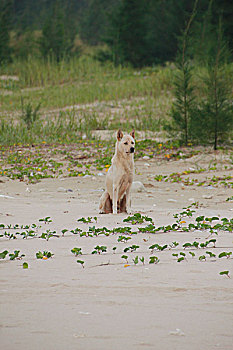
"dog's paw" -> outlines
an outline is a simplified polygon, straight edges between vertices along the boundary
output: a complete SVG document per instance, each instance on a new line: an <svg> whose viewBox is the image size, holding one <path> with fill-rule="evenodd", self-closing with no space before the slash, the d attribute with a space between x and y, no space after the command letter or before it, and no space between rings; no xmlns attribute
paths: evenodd
<svg viewBox="0 0 233 350"><path fill-rule="evenodd" d="M133 213L134 212L130 209L127 209L126 212L128 215L132 215Z"/></svg>

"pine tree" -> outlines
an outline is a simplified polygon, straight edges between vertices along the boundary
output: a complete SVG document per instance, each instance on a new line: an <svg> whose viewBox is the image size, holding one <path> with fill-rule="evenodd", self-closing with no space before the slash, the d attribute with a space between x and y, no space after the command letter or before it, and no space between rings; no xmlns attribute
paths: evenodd
<svg viewBox="0 0 233 350"><path fill-rule="evenodd" d="M0 5L0 63L7 62L9 62L11 59L10 37L11 20L12 6L12 0L4 0Z"/></svg>
<svg viewBox="0 0 233 350"><path fill-rule="evenodd" d="M228 73L228 67L227 62L229 55L228 48L223 36L222 21L220 16L218 30L215 38L211 40L207 36L208 42L208 50L202 60L205 61L206 73L202 78L204 86L204 97L202 97L199 105L194 114L191 122L193 131L195 132L196 139L202 142L211 142L216 150L220 141L223 141L232 130L233 124L233 112L231 98L231 90L227 75Z"/></svg>
<svg viewBox="0 0 233 350"><path fill-rule="evenodd" d="M129 63L136 67L144 66L147 62L148 49L146 40L147 34L147 25L146 21L147 3L143 0L122 0L118 8L112 18L109 38L105 40L110 44L115 61L115 63Z"/></svg>
<svg viewBox="0 0 233 350"><path fill-rule="evenodd" d="M180 137L187 147L189 141L190 135L190 120L193 108L194 103L194 99L193 88L191 80L192 76L192 67L190 63L190 60L187 54L188 38L189 33L191 24L195 16L198 0L196 0L194 6L192 14L189 20L186 28L180 41L176 65L177 69L175 80L175 100L172 107L171 116L173 120L173 125L175 130L180 132Z"/></svg>
<svg viewBox="0 0 233 350"><path fill-rule="evenodd" d="M65 16L64 14L65 10L61 4L60 0L56 0L52 7L52 9L46 20L42 29L42 37L40 41L40 50L44 58L50 56L55 58L58 62L67 55L69 55L72 47L74 36L74 32L72 36L66 31L65 20Z"/></svg>

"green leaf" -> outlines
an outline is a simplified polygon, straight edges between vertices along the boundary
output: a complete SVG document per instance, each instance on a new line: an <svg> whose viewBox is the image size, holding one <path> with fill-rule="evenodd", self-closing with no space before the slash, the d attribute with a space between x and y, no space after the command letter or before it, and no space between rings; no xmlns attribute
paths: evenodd
<svg viewBox="0 0 233 350"><path fill-rule="evenodd" d="M180 244L179 243L175 241L171 243L173 244L170 245L171 248L176 247Z"/></svg>
<svg viewBox="0 0 233 350"><path fill-rule="evenodd" d="M229 256L228 255L228 253L227 252L223 252L221 253L220 253L218 257L220 258L225 257Z"/></svg>
<svg viewBox="0 0 233 350"><path fill-rule="evenodd" d="M206 260L206 259L205 255L203 255L199 257L200 262L201 261Z"/></svg>
<svg viewBox="0 0 233 350"><path fill-rule="evenodd" d="M198 242L194 241L193 244L194 247L197 248L198 248L199 244Z"/></svg>
<svg viewBox="0 0 233 350"><path fill-rule="evenodd" d="M23 266L23 269L28 269L28 263L26 262L24 262L22 266Z"/></svg>
<svg viewBox="0 0 233 350"><path fill-rule="evenodd" d="M125 249L123 250L125 253L131 249L129 247L125 247L127 248L123 248Z"/></svg>
<svg viewBox="0 0 233 350"><path fill-rule="evenodd" d="M189 253L193 258L195 255L195 253L193 252L189 252Z"/></svg>
<svg viewBox="0 0 233 350"><path fill-rule="evenodd" d="M221 275L225 275L230 278L229 273L229 272L227 269L226 271L222 271L218 273Z"/></svg>
<svg viewBox="0 0 233 350"><path fill-rule="evenodd" d="M177 259L177 261L178 263L186 259L183 258L185 257L181 257Z"/></svg>
<svg viewBox="0 0 233 350"><path fill-rule="evenodd" d="M154 244L150 246L149 249L154 250L156 247L157 249L158 244Z"/></svg>
<svg viewBox="0 0 233 350"><path fill-rule="evenodd" d="M184 245L183 243L183 248L192 247L192 244L190 243L185 243Z"/></svg>
<svg viewBox="0 0 233 350"><path fill-rule="evenodd" d="M125 259L127 261L128 260L128 256L124 255L122 255L121 258Z"/></svg>
<svg viewBox="0 0 233 350"><path fill-rule="evenodd" d="M211 239L208 241L208 245L209 243L213 243L215 247L216 239Z"/></svg>
<svg viewBox="0 0 233 350"><path fill-rule="evenodd" d="M71 251L75 256L80 255L82 255L82 250L81 252L82 248L80 248L74 247Z"/></svg>
<svg viewBox="0 0 233 350"><path fill-rule="evenodd" d="M196 221L199 222L204 221L204 216L200 216L196 218Z"/></svg>
<svg viewBox="0 0 233 350"><path fill-rule="evenodd" d="M209 251L206 251L206 255L207 254L211 257L215 257L217 256L213 253Z"/></svg>
<svg viewBox="0 0 233 350"><path fill-rule="evenodd" d="M20 251L19 250L15 250L14 253L9 254L10 260L14 260L18 258L19 257L19 253ZM24 256L23 254L22 256Z"/></svg>
<svg viewBox="0 0 233 350"><path fill-rule="evenodd" d="M5 258L8 253L8 251L6 250L0 253L0 259L5 259Z"/></svg>
<svg viewBox="0 0 233 350"><path fill-rule="evenodd" d="M207 243L200 243L200 247L203 248L205 248L207 245Z"/></svg>
<svg viewBox="0 0 233 350"><path fill-rule="evenodd" d="M36 253L36 258L38 259L42 259L43 257L43 253L40 251Z"/></svg>
<svg viewBox="0 0 233 350"><path fill-rule="evenodd" d="M81 260L77 260L77 263L81 264L84 269L84 261Z"/></svg>
<svg viewBox="0 0 233 350"><path fill-rule="evenodd" d="M149 264L155 264L159 263L160 259L159 261L158 257L154 256L151 256L149 262Z"/></svg>
<svg viewBox="0 0 233 350"><path fill-rule="evenodd" d="M144 265L145 260L145 259L146 258L142 257L141 256L140 260Z"/></svg>

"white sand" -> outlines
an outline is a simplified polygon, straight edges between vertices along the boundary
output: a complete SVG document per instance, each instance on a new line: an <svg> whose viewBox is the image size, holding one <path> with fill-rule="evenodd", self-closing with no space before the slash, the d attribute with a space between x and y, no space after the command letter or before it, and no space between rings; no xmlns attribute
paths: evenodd
<svg viewBox="0 0 233 350"><path fill-rule="evenodd" d="M169 233L160 234L137 234L127 243L117 243L117 235L88 238L69 234L59 238L52 238L48 241L36 238L24 240L20 238L13 240L0 239L0 252L18 250L27 256L22 260L9 261L9 257L0 261L1 277L1 326L0 330L1 348L7 350L33 350L54 349L58 350L147 349L212 350L216 349L231 350L233 345L233 259L209 259L205 262L199 262L198 257L207 251L197 250L195 258L188 257L188 261L177 263L170 250L153 253L161 259L158 265L148 265L149 247L152 243L166 244L176 241L180 243L177 249L185 242L191 242L195 240L205 241L207 232ZM127 215L99 215L97 209L99 200L104 183L104 177L93 178L46 179L35 185L31 185L2 178L4 182L0 184L0 223L25 224L38 223L39 218L50 216L54 222L42 227L46 229L56 230L59 235L64 228L72 229L78 226L84 230L91 226L112 228L124 225L122 221ZM152 160L137 162L137 173L135 180L143 182L148 192L133 193L133 212L140 212L153 218L156 226L174 223L173 213L177 213L194 201L199 201L200 206L196 211L197 215L232 217L232 202L225 202L232 194L232 190L221 186L217 188L192 186L184 187L176 183L155 182L152 178L155 174L166 174L187 169L192 164L188 161L158 164ZM233 233L221 232L217 237L217 248L210 250L217 254L223 251L233 251ZM137 243L140 247L136 253L128 253L130 266L125 268L121 258L124 247ZM85 268L76 263L77 258L69 251L74 247L82 247L84 255L78 258L85 261ZM34 254L40 250L48 250L54 253L54 258L46 260L37 260ZM108 247L108 253L93 256L91 252L96 245L104 245ZM87 224L77 223L77 218L98 216L97 224ZM145 257L146 263L134 266L131 259L137 255ZM208 176L230 174L223 170L216 172L209 172ZM218 275L222 270L230 270L231 278ZM200 177L205 178L206 174L190 174L190 178ZM29 269L22 269L22 261L28 261ZM72 192L58 192L59 187L72 190ZM116 254L111 253L112 246L117 246ZM150 166L142 165L149 162Z"/></svg>

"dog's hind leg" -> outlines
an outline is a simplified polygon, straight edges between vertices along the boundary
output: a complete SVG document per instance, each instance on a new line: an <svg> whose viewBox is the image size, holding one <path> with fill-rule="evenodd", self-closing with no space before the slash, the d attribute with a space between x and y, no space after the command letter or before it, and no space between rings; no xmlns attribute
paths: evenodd
<svg viewBox="0 0 233 350"><path fill-rule="evenodd" d="M112 202L110 198L109 194L106 190L101 197L99 207L99 212L103 214L113 213L112 212Z"/></svg>
<svg viewBox="0 0 233 350"><path fill-rule="evenodd" d="M120 201L119 204L119 213L125 213L127 212L126 207L126 195L124 195Z"/></svg>

